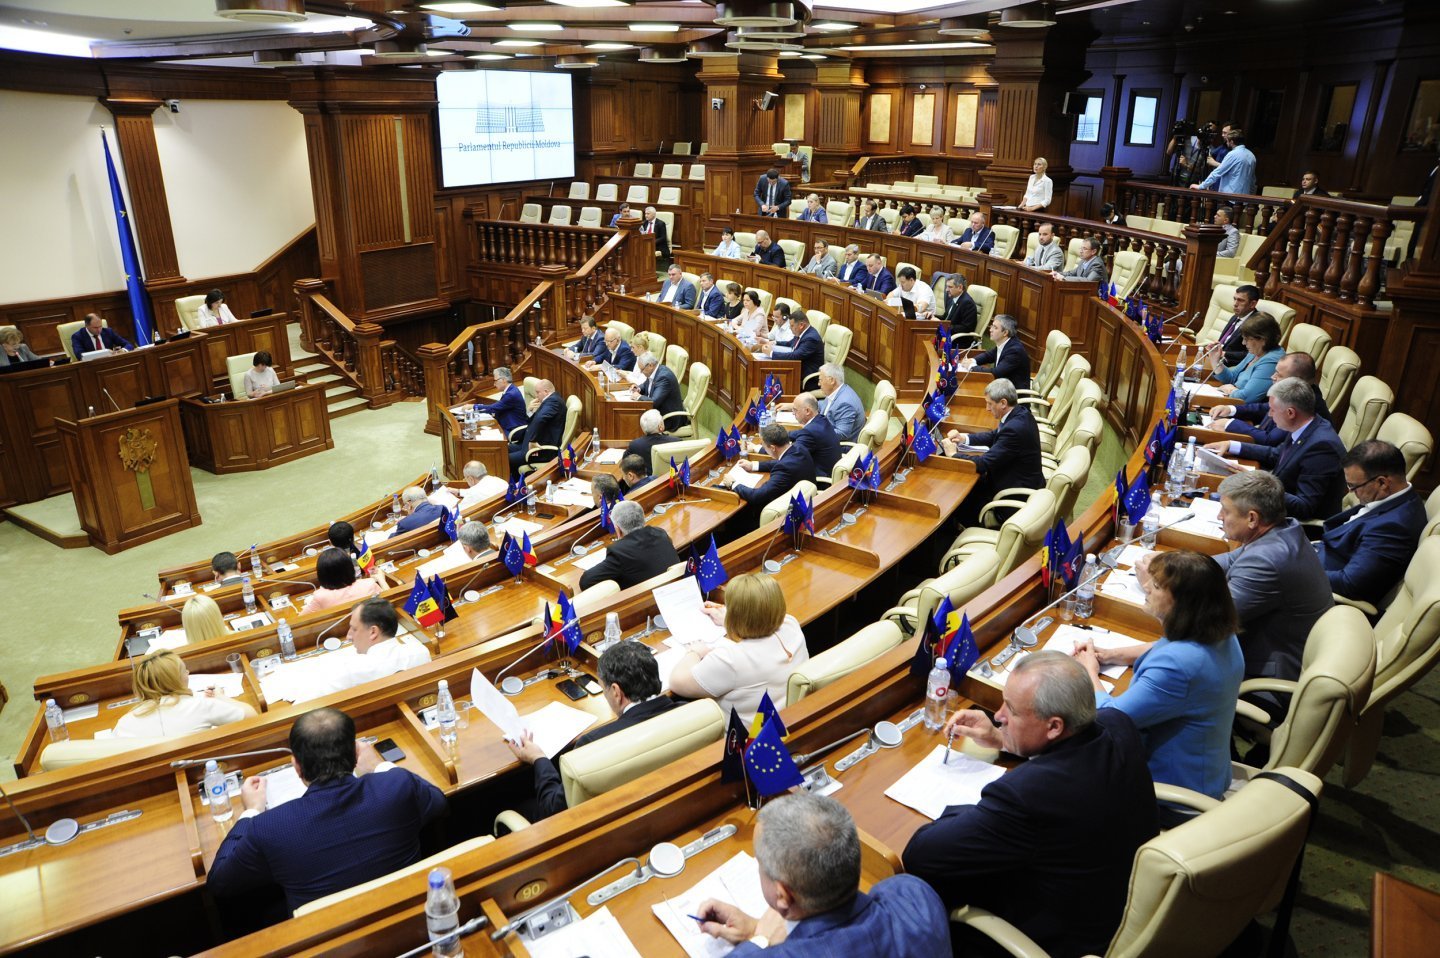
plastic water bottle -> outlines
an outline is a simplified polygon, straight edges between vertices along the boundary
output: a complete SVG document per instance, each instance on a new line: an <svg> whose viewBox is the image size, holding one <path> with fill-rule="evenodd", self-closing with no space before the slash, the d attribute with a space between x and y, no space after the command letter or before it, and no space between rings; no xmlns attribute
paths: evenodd
<svg viewBox="0 0 1440 958"><path fill-rule="evenodd" d="M547 480L544 498L546 502L553 503L554 501L554 480Z"/></svg>
<svg viewBox="0 0 1440 958"><path fill-rule="evenodd" d="M604 638L607 648L619 642L621 638L622 632L617 612L609 612L606 617L606 621L604 631Z"/></svg>
<svg viewBox="0 0 1440 958"><path fill-rule="evenodd" d="M592 430L592 439L590 453L590 458L593 459L599 456L601 452L601 438L598 427Z"/></svg>
<svg viewBox="0 0 1440 958"><path fill-rule="evenodd" d="M251 566L253 574L257 580L263 577L263 566L258 551L252 551L251 560Z"/></svg>
<svg viewBox="0 0 1440 958"><path fill-rule="evenodd" d="M1177 360L1177 372L1183 379L1187 366L1187 348L1183 343L1179 350Z"/></svg>
<svg viewBox="0 0 1440 958"><path fill-rule="evenodd" d="M1185 485L1190 485L1190 477L1194 476L1197 472L1196 455L1196 436L1189 436L1185 452L1185 464L1186 478Z"/></svg>
<svg viewBox="0 0 1440 958"><path fill-rule="evenodd" d="M278 624L277 633L281 652L281 656L284 661L294 661L297 657L296 649L291 627L287 621L282 619Z"/></svg>
<svg viewBox="0 0 1440 958"><path fill-rule="evenodd" d="M1081 574L1080 583L1074 602L1075 618L1083 620L1090 618L1093 614L1095 590L1095 581L1098 571L1097 560L1095 554L1087 554L1085 565Z"/></svg>
<svg viewBox="0 0 1440 958"><path fill-rule="evenodd" d="M937 659L927 678L927 690L923 723L927 730L936 731L943 727L945 716L945 709L949 691L950 677L947 660L942 657Z"/></svg>
<svg viewBox="0 0 1440 958"><path fill-rule="evenodd" d="M456 958L463 953L458 935L459 923L459 901L454 889L451 873L447 868L435 868L429 874L426 907L427 930L429 939L432 944L432 954L438 958Z"/></svg>
<svg viewBox="0 0 1440 958"><path fill-rule="evenodd" d="M532 516L536 515L537 509L537 493L533 488L529 490L526 500L526 511L528 515Z"/></svg>
<svg viewBox="0 0 1440 958"><path fill-rule="evenodd" d="M230 798L225 774L220 770L215 760L206 761L204 777L204 786L213 819L219 824L231 819L233 815L233 806Z"/></svg>
<svg viewBox="0 0 1440 958"><path fill-rule="evenodd" d="M440 737L443 744L450 745L454 744L457 739L457 716L454 701L448 686L448 680L439 680L436 707L436 717L440 730Z"/></svg>
<svg viewBox="0 0 1440 958"><path fill-rule="evenodd" d="M46 700L44 713L50 742L66 741L70 738L63 711L52 697Z"/></svg>
<svg viewBox="0 0 1440 958"><path fill-rule="evenodd" d="M1149 507L1142 519L1142 545L1149 549L1153 549L1156 544L1160 523L1161 497L1159 491L1154 491L1151 496Z"/></svg>
<svg viewBox="0 0 1440 958"><path fill-rule="evenodd" d="M1185 466L1184 461L1185 451L1177 446L1172 452L1166 475L1166 492L1172 500L1178 498L1185 482Z"/></svg>
<svg viewBox="0 0 1440 958"><path fill-rule="evenodd" d="M398 519L402 511L401 498L399 492L392 494L391 516Z"/></svg>
<svg viewBox="0 0 1440 958"><path fill-rule="evenodd" d="M247 613L252 614L257 611L256 600L253 585L249 576L243 577L242 593Z"/></svg>

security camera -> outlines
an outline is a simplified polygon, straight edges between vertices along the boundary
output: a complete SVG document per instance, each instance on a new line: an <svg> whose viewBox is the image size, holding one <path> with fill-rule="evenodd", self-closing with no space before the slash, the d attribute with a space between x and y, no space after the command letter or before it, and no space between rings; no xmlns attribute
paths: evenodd
<svg viewBox="0 0 1440 958"><path fill-rule="evenodd" d="M177 99L168 99L163 102L172 114L178 114L180 111L180 101Z"/></svg>
<svg viewBox="0 0 1440 958"><path fill-rule="evenodd" d="M710 109L717 111L723 107L724 99L716 97L717 98L711 98L710 103Z"/></svg>

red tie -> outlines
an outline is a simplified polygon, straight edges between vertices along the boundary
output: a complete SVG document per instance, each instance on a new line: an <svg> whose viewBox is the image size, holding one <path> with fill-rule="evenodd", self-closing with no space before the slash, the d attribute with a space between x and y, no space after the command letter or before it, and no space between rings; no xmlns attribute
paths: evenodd
<svg viewBox="0 0 1440 958"><path fill-rule="evenodd" d="M95 341L95 346L96 350L104 349L100 334L92 334Z"/></svg>

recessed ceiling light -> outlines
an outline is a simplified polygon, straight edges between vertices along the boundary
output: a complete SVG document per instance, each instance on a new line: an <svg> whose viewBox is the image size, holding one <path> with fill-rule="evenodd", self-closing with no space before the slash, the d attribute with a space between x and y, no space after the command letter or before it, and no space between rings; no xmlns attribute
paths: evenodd
<svg viewBox="0 0 1440 958"><path fill-rule="evenodd" d="M782 58L797 58L802 56L802 53L798 51L782 51L777 55Z"/></svg>
<svg viewBox="0 0 1440 958"><path fill-rule="evenodd" d="M534 40L509 39L496 41L493 45L499 47L524 48L543 46L543 42Z"/></svg>
<svg viewBox="0 0 1440 958"><path fill-rule="evenodd" d="M443 13L468 13L495 12L502 8L493 5L476 2L465 2L465 0L437 0L437 2L420 3L421 8Z"/></svg>
<svg viewBox="0 0 1440 958"><path fill-rule="evenodd" d="M808 60L822 60L827 59L826 55L811 53L801 54L800 57Z"/></svg>
<svg viewBox="0 0 1440 958"><path fill-rule="evenodd" d="M591 69L598 67L598 57L584 55L565 55L557 58L554 67L558 69L576 70Z"/></svg>
<svg viewBox="0 0 1440 958"><path fill-rule="evenodd" d="M626 43L614 42L595 42L584 45L586 49L600 51L616 51L634 49L635 45Z"/></svg>
<svg viewBox="0 0 1440 958"><path fill-rule="evenodd" d="M558 23L546 22L514 22L506 24L508 28L514 31L523 32L548 32L559 31L563 29L562 25Z"/></svg>
<svg viewBox="0 0 1440 958"><path fill-rule="evenodd" d="M981 48L992 46L982 43L966 41L950 42L918 43L877 45L858 45L840 46L835 49L849 51L909 51Z"/></svg>
<svg viewBox="0 0 1440 958"><path fill-rule="evenodd" d="M668 23L632 23L628 25L628 29L633 32L652 33L673 33L678 32L680 28L678 24Z"/></svg>
<svg viewBox="0 0 1440 958"><path fill-rule="evenodd" d="M811 23L808 27L812 30L824 32L846 32L856 30L857 24L838 21L817 21Z"/></svg>
<svg viewBox="0 0 1440 958"><path fill-rule="evenodd" d="M576 8L622 7L631 5L632 0L550 0L555 5Z"/></svg>
<svg viewBox="0 0 1440 958"><path fill-rule="evenodd" d="M493 53L481 53L468 55L468 59L480 61L493 61L510 59L511 57L505 54Z"/></svg>

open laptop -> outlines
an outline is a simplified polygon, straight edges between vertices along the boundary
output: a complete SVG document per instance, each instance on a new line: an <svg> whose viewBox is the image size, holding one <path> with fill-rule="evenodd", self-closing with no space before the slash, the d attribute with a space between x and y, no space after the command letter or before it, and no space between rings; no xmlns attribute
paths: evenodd
<svg viewBox="0 0 1440 958"><path fill-rule="evenodd" d="M915 305L912 299L901 296L899 302L902 310L906 318L914 321L917 317Z"/></svg>
<svg viewBox="0 0 1440 958"><path fill-rule="evenodd" d="M299 383L294 380L280 382L271 389L271 395L281 393L295 389Z"/></svg>
<svg viewBox="0 0 1440 958"><path fill-rule="evenodd" d="M46 368L51 365L52 358L39 358L34 360L20 361L13 361L4 366L0 366L0 374L7 373L11 373L33 369Z"/></svg>

